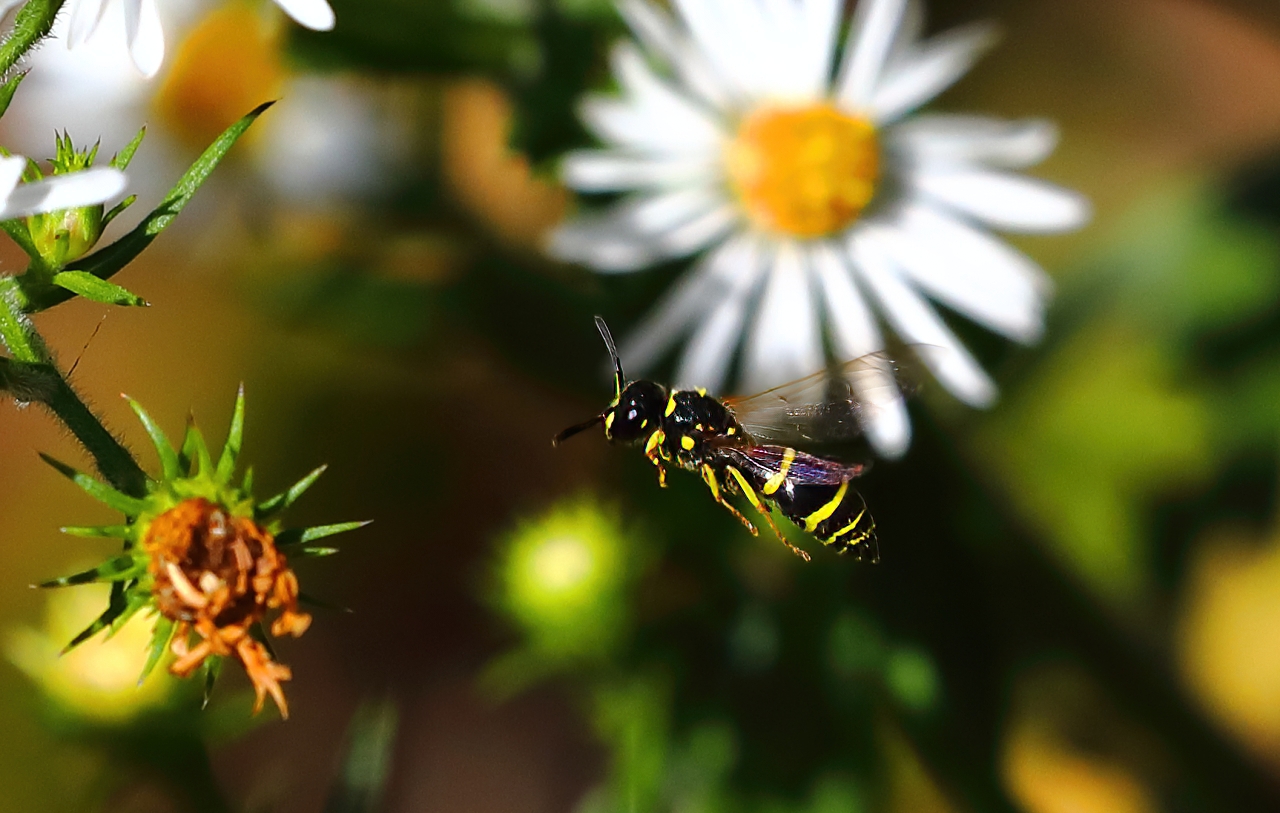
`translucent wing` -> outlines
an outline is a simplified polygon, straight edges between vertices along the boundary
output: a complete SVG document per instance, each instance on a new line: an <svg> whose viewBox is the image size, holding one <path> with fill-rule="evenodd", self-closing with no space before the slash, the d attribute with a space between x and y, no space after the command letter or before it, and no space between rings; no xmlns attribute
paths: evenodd
<svg viewBox="0 0 1280 813"><path fill-rule="evenodd" d="M790 458L790 462L785 464L787 476L796 483L818 485L839 485L860 476L867 468L862 465L851 465L805 453L781 446L763 444L759 445L728 447L721 452L751 469L762 479L766 480L783 470L784 461Z"/></svg>
<svg viewBox="0 0 1280 813"><path fill-rule="evenodd" d="M900 364L884 352L877 352L745 398L728 398L723 401L733 413L746 432L759 441L771 443L823 443L850 440L858 437L879 412L915 390L914 377L905 372Z"/></svg>

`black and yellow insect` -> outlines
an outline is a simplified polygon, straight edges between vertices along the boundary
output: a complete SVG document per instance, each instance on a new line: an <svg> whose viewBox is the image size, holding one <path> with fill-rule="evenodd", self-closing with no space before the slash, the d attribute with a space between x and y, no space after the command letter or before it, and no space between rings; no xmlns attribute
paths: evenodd
<svg viewBox="0 0 1280 813"><path fill-rule="evenodd" d="M878 557L874 522L861 496L851 484L866 468L861 465L850 465L783 446L760 442L738 418L754 405L784 402L783 387L740 401L715 399L702 390L673 390L649 380L626 381L613 339L601 317L595 319L610 354L615 370L615 398L605 411L556 435L554 444L600 424L611 443L644 444L644 452L657 468L660 485L666 486L666 463L700 474L716 500L756 535L755 526L729 502L726 496L740 494L757 510L784 544L807 561L810 556L787 541L770 515L773 508L836 551L874 560ZM849 401L840 414L847 426L858 404ZM810 417L823 417L823 406L810 410ZM790 411L792 421L801 413Z"/></svg>

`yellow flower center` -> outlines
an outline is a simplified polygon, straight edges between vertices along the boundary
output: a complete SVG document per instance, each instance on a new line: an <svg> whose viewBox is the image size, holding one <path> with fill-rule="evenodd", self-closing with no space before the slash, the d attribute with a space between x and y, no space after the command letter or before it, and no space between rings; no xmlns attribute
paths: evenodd
<svg viewBox="0 0 1280 813"><path fill-rule="evenodd" d="M870 202L879 179L880 155L874 127L869 121L846 114L826 103L797 108L765 107L747 115L726 150L725 159L730 184L751 221L760 229L805 238L816 238L837 232L856 220Z"/></svg>

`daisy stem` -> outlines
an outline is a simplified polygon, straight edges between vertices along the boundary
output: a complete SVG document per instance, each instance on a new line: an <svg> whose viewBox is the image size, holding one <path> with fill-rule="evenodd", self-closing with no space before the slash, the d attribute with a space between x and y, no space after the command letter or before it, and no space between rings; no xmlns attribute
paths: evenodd
<svg viewBox="0 0 1280 813"><path fill-rule="evenodd" d="M0 46L0 75L7 74L30 49L48 35L65 0L29 0L16 15L13 32Z"/></svg>
<svg viewBox="0 0 1280 813"><path fill-rule="evenodd" d="M58 369L43 340L20 306L21 299L15 278L3 276L0 280L0 339L9 350L12 358L0 358L0 388L20 400L38 402L45 406L66 426L92 457L100 473L116 489L131 496L141 497L146 495L147 477L130 453L108 430L78 395Z"/></svg>

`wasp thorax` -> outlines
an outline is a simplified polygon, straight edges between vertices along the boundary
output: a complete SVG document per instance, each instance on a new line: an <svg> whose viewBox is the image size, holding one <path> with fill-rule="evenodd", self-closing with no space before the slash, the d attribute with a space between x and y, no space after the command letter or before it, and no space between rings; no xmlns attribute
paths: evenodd
<svg viewBox="0 0 1280 813"><path fill-rule="evenodd" d="M606 415L606 434L610 439L624 442L637 441L661 427L663 413L669 397L666 389L652 381L636 381L627 386L622 392L617 403Z"/></svg>
<svg viewBox="0 0 1280 813"><path fill-rule="evenodd" d="M163 615L177 623L172 648L177 657L170 670L180 676L188 676L210 656L234 656L243 663L257 691L259 707L266 693L271 694L284 714L287 708L278 681L290 679L289 669L271 660L265 647L250 635L252 626L263 620L269 608L283 610L271 627L272 635L301 635L309 626L310 616L297 610L298 581L275 544L272 534L249 518L233 516L223 507L200 497L186 500L151 521L144 540L156 606ZM190 647L190 633L194 631L201 641Z"/></svg>

